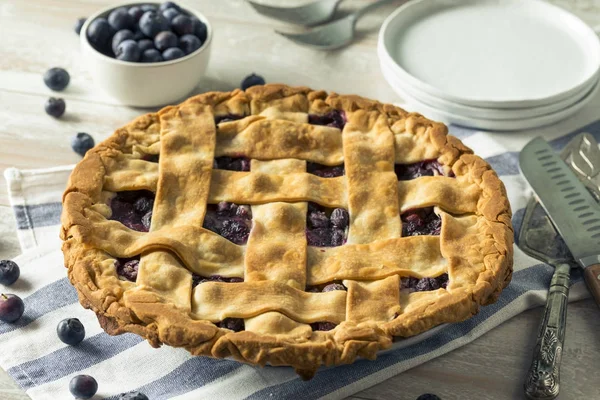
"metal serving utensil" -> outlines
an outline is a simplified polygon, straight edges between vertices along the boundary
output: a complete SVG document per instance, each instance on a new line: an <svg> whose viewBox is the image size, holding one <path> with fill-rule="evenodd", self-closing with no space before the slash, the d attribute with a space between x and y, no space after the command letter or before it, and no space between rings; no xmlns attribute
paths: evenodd
<svg viewBox="0 0 600 400"><path fill-rule="evenodd" d="M570 264L574 262L572 255L541 205L533 196L528 202L519 234L519 246L525 253L554 267L555 271L551 281L546 305L539 331L532 361L524 386L526 395L531 399L553 399L559 394L559 371L565 334L567 303L570 279ZM593 136L587 133L582 133L573 138L561 153L561 157L588 189L596 201L600 200L600 150Z"/></svg>
<svg viewBox="0 0 600 400"><path fill-rule="evenodd" d="M366 13L380 6L398 0L380 0L369 4L349 15L345 17L310 30L309 32L295 34L276 31L279 34L299 44L321 50L329 50L339 48L347 45L354 39L356 22Z"/></svg>
<svg viewBox="0 0 600 400"><path fill-rule="evenodd" d="M332 18L339 4L343 0L317 0L310 3L294 7L280 7L267 5L248 0L248 3L258 12L266 16L286 22L307 26L316 25L326 22Z"/></svg>

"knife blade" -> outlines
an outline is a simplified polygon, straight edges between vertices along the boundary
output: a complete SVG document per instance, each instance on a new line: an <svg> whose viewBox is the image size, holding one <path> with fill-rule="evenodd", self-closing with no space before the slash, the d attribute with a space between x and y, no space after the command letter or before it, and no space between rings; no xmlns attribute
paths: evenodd
<svg viewBox="0 0 600 400"><path fill-rule="evenodd" d="M585 280L598 306L600 307L600 206L571 170L553 150L548 143L538 136L524 147L519 156L519 165L522 173L532 188L536 196L565 242L576 262L585 269L584 274Z"/></svg>

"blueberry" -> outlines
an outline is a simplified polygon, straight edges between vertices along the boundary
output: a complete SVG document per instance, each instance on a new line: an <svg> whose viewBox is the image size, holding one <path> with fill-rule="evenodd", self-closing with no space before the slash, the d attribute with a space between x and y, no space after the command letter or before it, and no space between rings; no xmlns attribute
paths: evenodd
<svg viewBox="0 0 600 400"><path fill-rule="evenodd" d="M141 7L137 6L133 6L129 8L127 12L133 19L134 23L138 23L140 19L144 12Z"/></svg>
<svg viewBox="0 0 600 400"><path fill-rule="evenodd" d="M117 52L117 49L119 44L126 40L133 40L134 36L133 32L127 29L124 29L119 31L113 36L112 40L112 44L111 48L112 48L114 54L118 53Z"/></svg>
<svg viewBox="0 0 600 400"><path fill-rule="evenodd" d="M236 215L242 218L249 220L252 218L252 215L250 206L246 205L241 205L237 208L236 213Z"/></svg>
<svg viewBox="0 0 600 400"><path fill-rule="evenodd" d="M194 26L193 22L191 18L185 15L177 15L171 22L171 27L175 33L176 33L180 36L188 34L192 34L194 31Z"/></svg>
<svg viewBox="0 0 600 400"><path fill-rule="evenodd" d="M144 13L148 11L157 11L157 7L155 5L147 4L145 5L141 5L140 7Z"/></svg>
<svg viewBox="0 0 600 400"><path fill-rule="evenodd" d="M72 395L78 399L89 399L95 395L98 389L98 384L96 380L92 377L88 375L77 375L70 381L69 385L69 389Z"/></svg>
<svg viewBox="0 0 600 400"><path fill-rule="evenodd" d="M139 259L132 259L127 261L117 260L116 264L117 274L122 277L132 282L135 282L137 278L139 266Z"/></svg>
<svg viewBox="0 0 600 400"><path fill-rule="evenodd" d="M20 297L13 294L0 294L0 321L11 323L16 321L22 317L24 310L24 304Z"/></svg>
<svg viewBox="0 0 600 400"><path fill-rule="evenodd" d="M344 230L348 227L349 221L349 216L348 211L342 208L337 208L332 211L330 218L332 226L339 229Z"/></svg>
<svg viewBox="0 0 600 400"><path fill-rule="evenodd" d="M439 282L434 278L430 278L426 277L419 280L415 287L416 292L417 291L426 291L435 290L440 288L440 282Z"/></svg>
<svg viewBox="0 0 600 400"><path fill-rule="evenodd" d="M329 229L323 228L317 228L319 229L307 230L306 235L308 245L310 246L327 247L331 245L331 233Z"/></svg>
<svg viewBox="0 0 600 400"><path fill-rule="evenodd" d="M192 21L193 25L193 33L199 38L202 43L206 40L207 36L207 28L206 24L199 20L198 18L194 17L190 17Z"/></svg>
<svg viewBox="0 0 600 400"><path fill-rule="evenodd" d="M150 39L144 38L140 40L138 40L138 46L142 52L143 52L150 49L155 49L154 46L154 42Z"/></svg>
<svg viewBox="0 0 600 400"><path fill-rule="evenodd" d="M0 284L7 286L9 286L15 282L19 278L20 274L20 269L18 265L14 262L10 260L0 260Z"/></svg>
<svg viewBox="0 0 600 400"><path fill-rule="evenodd" d="M252 75L249 75L242 80L241 85L241 89L244 90L248 89L250 87L258 85L262 85L266 84L264 78L254 73L250 74Z"/></svg>
<svg viewBox="0 0 600 400"><path fill-rule="evenodd" d="M318 125L328 126L337 128L341 130L345 125L346 121L345 114L341 111L335 109L324 115L319 115L309 114L308 122L311 124Z"/></svg>
<svg viewBox="0 0 600 400"><path fill-rule="evenodd" d="M146 231L149 231L151 224L152 215L152 211L149 211L142 217L141 221Z"/></svg>
<svg viewBox="0 0 600 400"><path fill-rule="evenodd" d="M180 7L175 3L170 1L165 1L167 2L163 2L159 7L159 11L164 11L170 8L172 8L180 12L182 11Z"/></svg>
<svg viewBox="0 0 600 400"><path fill-rule="evenodd" d="M118 400L149 400L149 398L144 394L138 391L131 391L133 392L124 393L119 396Z"/></svg>
<svg viewBox="0 0 600 400"><path fill-rule="evenodd" d="M140 61L144 63L148 63L159 62L164 61L164 60L161 53L157 50L153 48L152 49L148 49L144 51L143 52Z"/></svg>
<svg viewBox="0 0 600 400"><path fill-rule="evenodd" d="M80 132L73 137L71 141L71 147L75 152L83 157L87 151L94 147L94 140L90 135L86 133Z"/></svg>
<svg viewBox="0 0 600 400"><path fill-rule="evenodd" d="M56 118L60 118L64 114L66 107L65 101L61 98L55 98L51 97L46 101L45 106L45 110L47 114Z"/></svg>
<svg viewBox="0 0 600 400"><path fill-rule="evenodd" d="M47 70L44 75L43 79L46 85L51 89L55 91L61 91L66 88L70 81L70 77L68 72L62 68L57 67Z"/></svg>
<svg viewBox="0 0 600 400"><path fill-rule="evenodd" d="M115 31L108 22L106 18L98 18L91 22L87 30L87 36L90 43L95 48L99 51L103 52L107 52L110 47L112 37L115 33Z"/></svg>
<svg viewBox="0 0 600 400"><path fill-rule="evenodd" d="M108 21L112 28L117 31L125 29L133 29L135 22L134 18L130 13L129 15L128 9L124 7L119 8L115 9L110 13L108 17Z"/></svg>
<svg viewBox="0 0 600 400"><path fill-rule="evenodd" d="M195 35L187 34L182 36L179 40L179 44L180 48L184 51L186 55L191 53L195 51L200 48L202 43L201 42Z"/></svg>
<svg viewBox="0 0 600 400"><path fill-rule="evenodd" d="M86 18L78 18L74 26L74 31L79 35L83 26L86 21Z"/></svg>
<svg viewBox="0 0 600 400"><path fill-rule="evenodd" d="M416 400L441 400L441 398L434 394L431 394L427 393L419 396Z"/></svg>
<svg viewBox="0 0 600 400"><path fill-rule="evenodd" d="M324 321L325 322L318 322L310 324L313 330L316 331L329 331L335 328L337 325L333 323Z"/></svg>
<svg viewBox="0 0 600 400"><path fill-rule="evenodd" d="M69 318L61 321L57 326L57 334L60 340L64 343L70 345L75 345L81 342L85 337L85 329L82 323L76 318Z"/></svg>
<svg viewBox="0 0 600 400"><path fill-rule="evenodd" d="M169 48L176 47L178 46L178 37L173 32L169 31L164 31L157 34L154 39L154 44L156 48L160 51L164 51Z"/></svg>
<svg viewBox="0 0 600 400"><path fill-rule="evenodd" d="M148 37L153 38L160 32L169 30L170 25L168 20L161 15L154 11L146 11L142 16L139 22L139 26L142 32Z"/></svg>
<svg viewBox="0 0 600 400"><path fill-rule="evenodd" d="M163 11L162 10L162 14L170 23L176 16L180 15L180 13L177 9L173 8L168 8Z"/></svg>
<svg viewBox="0 0 600 400"><path fill-rule="evenodd" d="M174 60L185 56L185 53L180 49L176 47L172 47L165 50L162 54L163 59L166 61Z"/></svg>
<svg viewBox="0 0 600 400"><path fill-rule="evenodd" d="M138 46L136 41L130 39L122 42L118 45L115 54L117 59L123 61L135 62L139 61L141 55L141 51Z"/></svg>
<svg viewBox="0 0 600 400"><path fill-rule="evenodd" d="M316 211L308 214L308 218L309 226L312 228L327 228L329 225L329 220L324 211Z"/></svg>
<svg viewBox="0 0 600 400"><path fill-rule="evenodd" d="M140 41L144 39L147 39L146 35L140 30L139 31L139 26L138 28L134 33L133 40Z"/></svg>
<svg viewBox="0 0 600 400"><path fill-rule="evenodd" d="M140 214L145 214L150 211L152 211L152 210L154 203L154 199L150 197L147 197L143 196L141 197L140 197L136 200L135 201L133 205L134 210Z"/></svg>
<svg viewBox="0 0 600 400"><path fill-rule="evenodd" d="M340 246L344 244L345 238L344 231L337 229L333 228L331 235L331 246Z"/></svg>
<svg viewBox="0 0 600 400"><path fill-rule="evenodd" d="M322 292L328 292L333 291L342 290L346 291L347 289L344 285L336 283L331 283L333 284L326 285L322 290Z"/></svg>
<svg viewBox="0 0 600 400"><path fill-rule="evenodd" d="M241 245L246 244L249 234L249 229L247 225L242 221L234 219L227 219L222 222L222 227L219 233L225 238L236 244Z"/></svg>
<svg viewBox="0 0 600 400"><path fill-rule="evenodd" d="M236 332L243 331L245 328L244 320L241 318L225 318L224 320L219 323L218 324L219 327L228 329L232 330Z"/></svg>

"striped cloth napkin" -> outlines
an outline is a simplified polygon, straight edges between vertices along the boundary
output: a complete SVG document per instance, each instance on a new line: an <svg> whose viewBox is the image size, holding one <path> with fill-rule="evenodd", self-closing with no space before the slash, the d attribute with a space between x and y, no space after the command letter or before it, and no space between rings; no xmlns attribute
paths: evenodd
<svg viewBox="0 0 600 400"><path fill-rule="evenodd" d="M22 278L10 290L25 300L26 309L24 317L14 325L0 324L0 364L34 400L71 398L68 392L68 382L76 374L90 374L99 381L99 397L116 400L120 393L138 389L154 400L171 398L182 399L206 399L210 398L235 399L314 399L318 398L341 399L385 380L408 369L460 347L524 310L544 304L553 268L529 257L515 247L514 278L495 304L483 308L478 315L465 322L448 325L434 334L412 340L415 344L380 355L376 361L360 360L351 365L322 369L312 381L302 382L290 368L278 367L257 368L232 361L190 356L185 350L168 347L153 349L138 336L131 334L112 337L103 332L92 312L84 309L78 304L76 293L67 280L58 238L61 195L72 166L40 170L7 169L5 173L16 218L20 242L24 253L15 260L22 268ZM451 132L488 161L498 173L506 185L513 210L515 230L519 229L526 203L531 194L526 183L519 174L517 163L518 150L532 137L541 132L557 151L579 132L588 131L600 141L600 120L592 123L596 106L563 123L529 134L493 134L452 127ZM59 341L55 333L57 322L68 317L78 317L86 327L86 340L76 347L66 346ZM582 299L589 296L579 273L575 270L570 301Z"/></svg>

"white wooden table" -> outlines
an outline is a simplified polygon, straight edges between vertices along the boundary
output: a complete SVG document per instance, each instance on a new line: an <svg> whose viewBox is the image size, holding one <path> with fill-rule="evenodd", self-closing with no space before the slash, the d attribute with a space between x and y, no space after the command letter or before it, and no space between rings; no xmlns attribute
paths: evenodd
<svg viewBox="0 0 600 400"><path fill-rule="evenodd" d="M93 85L80 57L78 39L72 28L77 17L86 16L114 0L0 0L0 170L13 166L24 168L46 167L76 162L79 158L70 148L69 139L78 131L88 132L100 141L118 127L145 111L121 106L101 93ZM317 52L295 46L273 33L274 28L290 29L284 25L257 15L243 0L189 0L185 3L204 12L212 22L215 32L212 57L207 78L198 91L211 89L228 90L238 85L243 77L252 72L260 73L270 82L303 85L345 93L354 93L386 102L400 102L381 76L376 55L377 30L384 17L403 1L381 9L360 21L361 39L345 50L334 52ZM445 399L522 399L522 381L528 366L541 311L538 307L515 317L468 345L356 394L350 399L414 399L422 393L433 392ZM597 378L600 367L600 312L591 300L587 300L569 305L569 321L562 365L562 391L559 399L600 399L600 385ZM53 93L43 85L42 74L46 69L60 65L71 73L71 85L60 96L67 101L67 112L60 121L44 114L43 103ZM0 260L16 256L19 252L12 212L9 207L5 182L0 176ZM574 12L594 27L600 25L600 0L554 0L553 2ZM0 369L0 400L23 400L29 397ZM347 0L342 5L341 13L365 4L368 0Z"/></svg>

